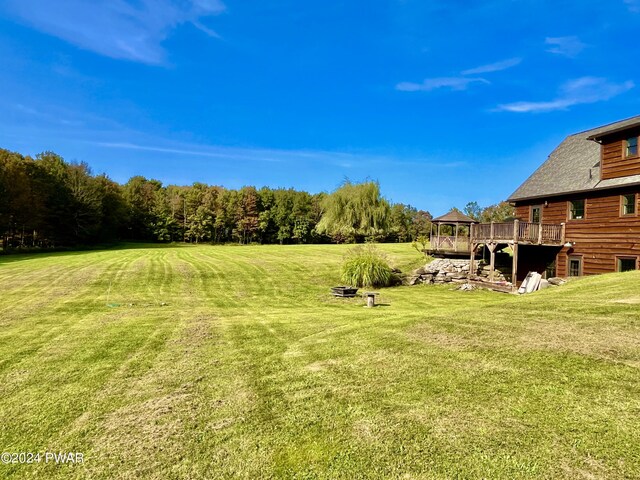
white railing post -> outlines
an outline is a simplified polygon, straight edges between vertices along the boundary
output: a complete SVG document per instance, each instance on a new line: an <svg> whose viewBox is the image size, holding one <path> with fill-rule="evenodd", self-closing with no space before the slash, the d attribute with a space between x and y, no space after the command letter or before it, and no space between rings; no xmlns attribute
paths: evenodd
<svg viewBox="0 0 640 480"><path fill-rule="evenodd" d="M538 225L539 230L538 235L538 244L540 245L542 244L543 236L543 225L544 224L540 223Z"/></svg>

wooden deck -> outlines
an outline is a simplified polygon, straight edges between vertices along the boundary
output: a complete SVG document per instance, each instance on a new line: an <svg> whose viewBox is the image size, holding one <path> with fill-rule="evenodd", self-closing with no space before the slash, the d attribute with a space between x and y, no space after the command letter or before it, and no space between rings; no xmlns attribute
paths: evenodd
<svg viewBox="0 0 640 480"><path fill-rule="evenodd" d="M518 253L518 245L528 245L562 247L565 242L565 223L556 224L525 222L517 220L512 222L472 224L469 227L469 236L444 236L438 235L431 238L431 247L424 252L430 255L457 256L468 256L470 260L470 271L474 271L475 258L483 244L490 252L490 279L494 279L495 263L495 252L506 246L510 246L512 251L512 274L514 291L517 283Z"/></svg>
<svg viewBox="0 0 640 480"><path fill-rule="evenodd" d="M438 236L432 237L429 249L425 250L427 254L456 255L467 255L480 244L491 245L501 244L512 245L516 244L550 246L562 246L565 242L565 224L554 224L523 222L517 221L500 223L496 222L470 225L470 236Z"/></svg>
<svg viewBox="0 0 640 480"><path fill-rule="evenodd" d="M509 223L471 224L470 235L470 270L473 271L476 252L483 243L490 252L490 279L494 279L495 263L495 254L501 245L510 245L512 252L512 289L516 289L518 274L518 253L520 245L528 245L561 247L565 242L565 223L551 224L515 221Z"/></svg>
<svg viewBox="0 0 640 480"><path fill-rule="evenodd" d="M514 222L502 223L497 223L471 224L470 244L495 244L499 243L536 245L551 246L559 246L565 243L565 227L564 223L558 224L552 224L524 222L516 220Z"/></svg>

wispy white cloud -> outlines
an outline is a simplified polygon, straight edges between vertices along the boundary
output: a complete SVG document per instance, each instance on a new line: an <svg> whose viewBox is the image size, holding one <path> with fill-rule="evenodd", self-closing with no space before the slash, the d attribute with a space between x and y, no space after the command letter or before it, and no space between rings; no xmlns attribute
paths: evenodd
<svg viewBox="0 0 640 480"><path fill-rule="evenodd" d="M221 38L219 34L213 30L209 28L204 25L199 21L193 21L192 24L198 29L203 32L207 35L213 38L217 38L217 39Z"/></svg>
<svg viewBox="0 0 640 480"><path fill-rule="evenodd" d="M34 117L39 120L64 126L83 126L84 124L81 120L68 118L58 112L52 112L45 110L41 110L19 103L12 104L13 109L21 113L30 117Z"/></svg>
<svg viewBox="0 0 640 480"><path fill-rule="evenodd" d="M407 92L424 91L430 91L441 88L447 88L456 91L466 90L470 84L479 83L489 84L490 82L483 78L457 77L439 77L435 78L427 78L422 83L404 82L398 83L396 86L396 90Z"/></svg>
<svg viewBox="0 0 640 480"><path fill-rule="evenodd" d="M432 159L416 157L406 158L367 152L353 152L314 150L295 150L231 147L216 145L186 144L182 143L170 144L153 143L145 144L130 142L102 142L88 141L94 146L112 149L155 152L162 154L181 156L191 156L225 160L230 160L250 162L264 162L286 164L298 164L302 161L318 164L325 164L347 169L363 165L383 167L426 167L436 169L454 169L469 166L466 162L457 161L451 162L436 161Z"/></svg>
<svg viewBox="0 0 640 480"><path fill-rule="evenodd" d="M427 78L422 83L410 82L401 82L396 85L396 90L405 92L428 91L444 88L454 91L462 91L468 89L473 83L490 84L488 80L484 78L470 75L475 75L500 71L516 66L522 62L522 58L512 58L497 62L476 67L462 71L459 76Z"/></svg>
<svg viewBox="0 0 640 480"><path fill-rule="evenodd" d="M512 58L481 66L466 70L461 73L464 75L474 75L502 71L518 65L522 62L522 58Z"/></svg>
<svg viewBox="0 0 640 480"><path fill-rule="evenodd" d="M586 46L577 36L567 36L563 37L547 37L544 42L552 48L547 49L547 52L565 56L568 57L574 57L583 51Z"/></svg>
<svg viewBox="0 0 640 480"><path fill-rule="evenodd" d="M112 58L123 59L150 64L162 64L165 60L165 52L161 44L175 27L189 22L209 36L218 36L215 32L202 24L200 19L221 13L226 9L221 0L82 0L6 0L4 9L12 16L40 31L52 35L86 50L92 51Z"/></svg>
<svg viewBox="0 0 640 480"><path fill-rule="evenodd" d="M273 151L220 147L192 146L185 146L181 148L150 145L142 145L133 143L121 142L94 142L95 145L108 148L130 150L145 151L172 154L216 158L222 158L238 160L258 160L268 162L279 162L284 161L280 158L274 158Z"/></svg>
<svg viewBox="0 0 640 480"><path fill-rule="evenodd" d="M604 78L592 77L583 77L569 81L562 85L555 99L547 101L536 101L538 102L524 101L499 105L496 110L522 113L537 112L546 112L558 110L563 110L576 105L583 104L594 103L608 100L629 90L635 86L633 81L629 81L618 83L613 83Z"/></svg>
<svg viewBox="0 0 640 480"><path fill-rule="evenodd" d="M70 127L79 127L67 131L83 131L87 129L98 129L93 131L123 131L124 127L119 123L91 112L81 112L66 105L62 106L54 103L40 102L33 104L27 104L0 99L0 116L11 119L12 123L19 123L35 127L55 127L59 126Z"/></svg>

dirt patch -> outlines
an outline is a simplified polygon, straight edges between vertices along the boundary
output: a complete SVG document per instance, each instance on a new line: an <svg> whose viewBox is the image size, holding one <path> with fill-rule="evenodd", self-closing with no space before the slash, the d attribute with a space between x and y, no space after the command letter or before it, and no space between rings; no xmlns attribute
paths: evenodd
<svg viewBox="0 0 640 480"><path fill-rule="evenodd" d="M193 282L193 279L200 275L199 273L193 265L187 262L181 261L176 261L174 260L172 264L174 271L178 273L182 278L186 280L190 283Z"/></svg>
<svg viewBox="0 0 640 480"><path fill-rule="evenodd" d="M96 458L95 464L105 466L110 464L119 465L126 463L148 471L161 464L163 451L177 452L181 450L185 432L179 412L184 409L184 404L191 401L191 395L183 392L175 392L166 395L148 399L144 402L119 408L107 416L102 424L104 429L100 439L96 444L96 448L91 456Z"/></svg>
<svg viewBox="0 0 640 480"><path fill-rule="evenodd" d="M208 425L207 428L210 430L221 430L229 427L235 424L236 420L233 418L225 418L213 423Z"/></svg>
<svg viewBox="0 0 640 480"><path fill-rule="evenodd" d="M352 433L354 437L366 443L372 443L376 442L379 437L376 431L376 425L369 420L363 419L354 422L352 429Z"/></svg>
<svg viewBox="0 0 640 480"><path fill-rule="evenodd" d="M308 371L315 372L322 372L339 363L336 359L327 359L329 360L319 361L309 364L305 367Z"/></svg>
<svg viewBox="0 0 640 480"><path fill-rule="evenodd" d="M197 314L192 318L190 319L178 338L175 338L172 343L191 349L196 348L215 339L214 326L218 324L218 320L216 317L204 314Z"/></svg>
<svg viewBox="0 0 640 480"><path fill-rule="evenodd" d="M582 465L570 465L566 462L563 462L560 467L567 475L567 478L589 480L609 478L608 472L606 466L602 462L587 456L583 458Z"/></svg>
<svg viewBox="0 0 640 480"><path fill-rule="evenodd" d="M624 304L640 304L640 297L631 297L629 298L623 299L611 300L611 303Z"/></svg>
<svg viewBox="0 0 640 480"><path fill-rule="evenodd" d="M486 345L482 337L471 333L467 335L440 330L436 330L432 325L421 325L408 331L408 336L411 340L429 344L443 348L459 350L461 349L476 348Z"/></svg>

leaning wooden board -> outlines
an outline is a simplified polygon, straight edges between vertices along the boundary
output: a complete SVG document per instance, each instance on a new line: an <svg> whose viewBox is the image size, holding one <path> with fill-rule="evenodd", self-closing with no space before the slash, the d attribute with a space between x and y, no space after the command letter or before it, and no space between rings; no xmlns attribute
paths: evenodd
<svg viewBox="0 0 640 480"><path fill-rule="evenodd" d="M537 290L540 283L541 278L541 274L531 271L533 272L529 272L517 292L520 294L530 293Z"/></svg>

